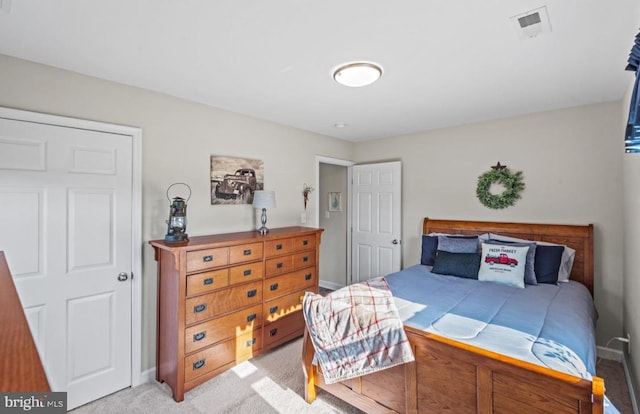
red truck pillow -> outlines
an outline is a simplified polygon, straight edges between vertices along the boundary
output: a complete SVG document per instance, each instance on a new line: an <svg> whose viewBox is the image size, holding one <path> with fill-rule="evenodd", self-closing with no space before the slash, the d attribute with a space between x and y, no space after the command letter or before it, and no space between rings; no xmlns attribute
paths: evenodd
<svg viewBox="0 0 640 414"><path fill-rule="evenodd" d="M482 248L481 261L478 276L478 280L499 283L521 288L525 288L524 278L526 263L526 259L529 246L517 246L506 244L494 244L482 243Z"/></svg>

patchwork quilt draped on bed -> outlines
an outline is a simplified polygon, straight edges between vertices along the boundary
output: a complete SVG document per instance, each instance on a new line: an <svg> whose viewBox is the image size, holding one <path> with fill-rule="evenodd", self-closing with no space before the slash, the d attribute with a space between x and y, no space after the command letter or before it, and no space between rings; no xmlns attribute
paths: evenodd
<svg viewBox="0 0 640 414"><path fill-rule="evenodd" d="M308 331L316 352L316 358L322 370L325 382L330 384L388 368L414 360L413 354L388 285L384 278L378 278L362 283L351 285L333 292L325 297L313 293L307 292L303 300L303 312Z"/></svg>

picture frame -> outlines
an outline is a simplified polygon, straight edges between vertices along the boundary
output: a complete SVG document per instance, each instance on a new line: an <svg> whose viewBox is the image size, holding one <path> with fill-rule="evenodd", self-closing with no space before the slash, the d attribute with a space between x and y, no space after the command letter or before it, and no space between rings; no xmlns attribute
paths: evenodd
<svg viewBox="0 0 640 414"><path fill-rule="evenodd" d="M264 189L264 174L263 161L259 159L254 159L239 157L220 155L210 155L210 162L211 205L233 205L252 204L254 191L259 191Z"/></svg>
<svg viewBox="0 0 640 414"><path fill-rule="evenodd" d="M339 212L343 211L342 210L342 193L340 192L329 192L328 195L328 211Z"/></svg>

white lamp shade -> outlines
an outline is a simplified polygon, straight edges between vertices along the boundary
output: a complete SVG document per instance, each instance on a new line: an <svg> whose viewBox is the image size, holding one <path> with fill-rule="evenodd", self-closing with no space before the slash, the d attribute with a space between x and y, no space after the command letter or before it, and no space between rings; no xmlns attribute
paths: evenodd
<svg viewBox="0 0 640 414"><path fill-rule="evenodd" d="M268 208L272 208L276 207L275 193L272 191L255 191L253 198L253 208L257 209Z"/></svg>

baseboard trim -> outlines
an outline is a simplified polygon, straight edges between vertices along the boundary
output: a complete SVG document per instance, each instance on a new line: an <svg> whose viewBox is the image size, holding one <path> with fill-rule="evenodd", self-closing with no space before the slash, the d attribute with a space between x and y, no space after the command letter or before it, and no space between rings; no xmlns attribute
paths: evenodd
<svg viewBox="0 0 640 414"><path fill-rule="evenodd" d="M345 286L341 284L329 281L325 281L321 280L320 279L319 284L320 287L332 290L337 290Z"/></svg>
<svg viewBox="0 0 640 414"><path fill-rule="evenodd" d="M141 379L140 385L147 383L149 383L155 381L156 373L156 369L155 367L146 370L142 372L140 376L140 381Z"/></svg>
<svg viewBox="0 0 640 414"><path fill-rule="evenodd" d="M602 359L613 360L617 362L622 362L624 357L622 351L615 349L609 348L602 346L597 346L597 357Z"/></svg>
<svg viewBox="0 0 640 414"><path fill-rule="evenodd" d="M623 367L627 384L629 391L631 401L634 414L638 414L639 410L637 402L636 395L632 380L631 381L631 376L627 359L627 355L623 355L622 362Z"/></svg>

